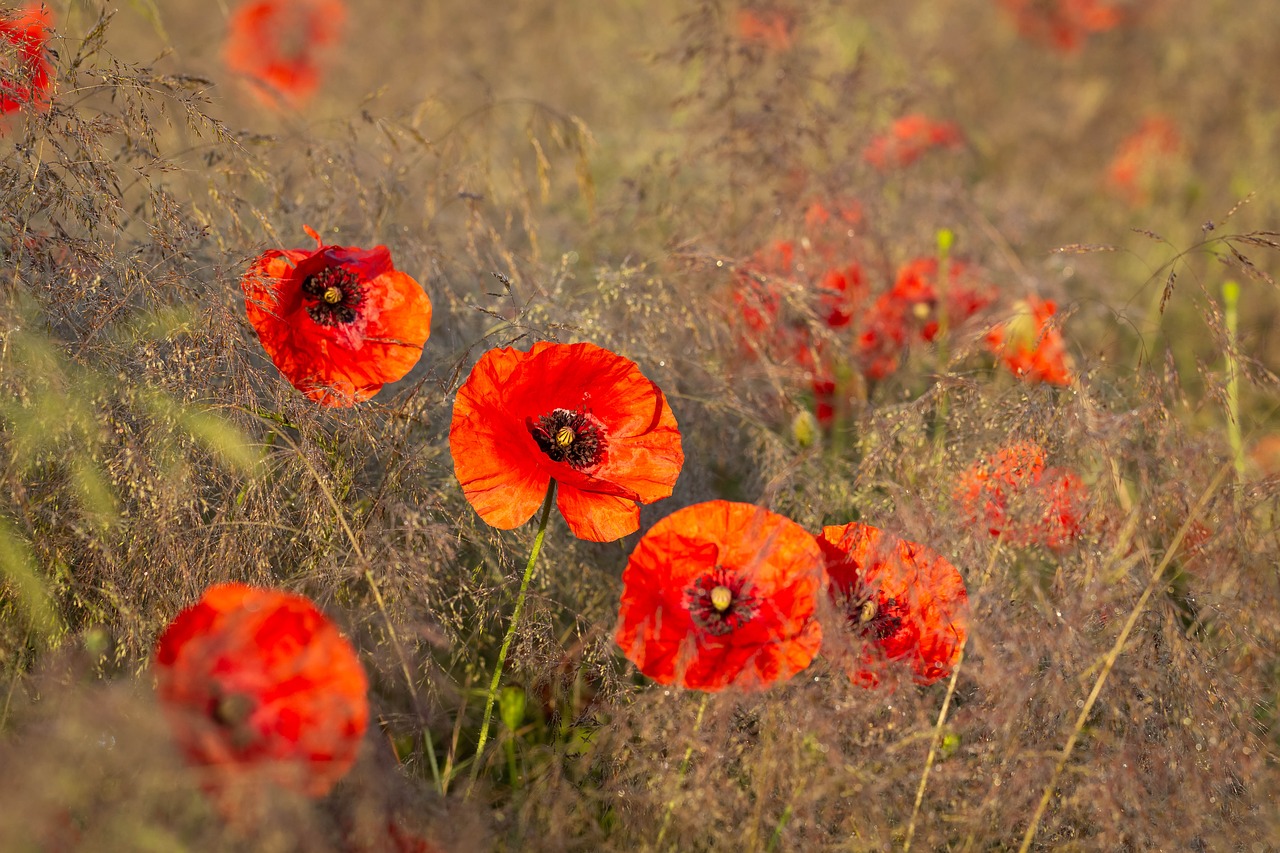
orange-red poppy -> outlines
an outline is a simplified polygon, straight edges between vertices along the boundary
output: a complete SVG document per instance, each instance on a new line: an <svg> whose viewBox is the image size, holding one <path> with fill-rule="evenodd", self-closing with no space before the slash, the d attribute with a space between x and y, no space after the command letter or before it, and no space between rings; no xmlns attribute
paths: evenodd
<svg viewBox="0 0 1280 853"><path fill-rule="evenodd" d="M1065 386L1070 385L1073 379L1071 360L1060 332L1049 320L1056 312L1056 303L1029 295L1026 300L1016 303L1014 318L993 328L988 334L986 340L988 347L1014 375L1028 382L1043 382Z"/></svg>
<svg viewBox="0 0 1280 853"><path fill-rule="evenodd" d="M953 496L965 524L982 525L992 535L1014 545L1037 544L1055 550L1065 549L1081 534L1088 501L1087 487L1076 473L1064 468L1045 466L1045 452L1038 444L1023 441L1003 447L986 459L974 464L960 475Z"/></svg>
<svg viewBox="0 0 1280 853"><path fill-rule="evenodd" d="M198 603L177 615L158 641L155 657L158 696L179 743L191 761L209 770L209 788L219 790L248 779L265 779L310 796L324 796L353 765L369 718L366 676L353 648L308 599L288 593L236 584L210 586Z"/></svg>
<svg viewBox="0 0 1280 853"><path fill-rule="evenodd" d="M511 348L492 349L483 355L457 393L450 431L450 447L458 480L468 501L487 524L503 529L515 528L529 520L542 502L552 478L557 482L557 505L575 536L592 541L612 541L639 529L639 503L649 503L670 496L684 461L680 434L673 414L659 386L644 377L635 363L591 343L563 344L538 342L527 352Z"/></svg>
<svg viewBox="0 0 1280 853"><path fill-rule="evenodd" d="M1102 0L1001 0L1002 5L1013 17L1020 35L1026 39L1050 46L1065 54L1078 52L1092 34L1110 31L1126 22L1126 13L1120 5Z"/></svg>
<svg viewBox="0 0 1280 853"><path fill-rule="evenodd" d="M342 0L250 0L237 8L231 17L229 34L224 50L224 59L229 69L243 77L256 97L268 106L300 106L316 92L321 78L320 52L338 41L346 15L346 8Z"/></svg>
<svg viewBox="0 0 1280 853"><path fill-rule="evenodd" d="M1106 181L1108 188L1134 207L1143 204L1148 200L1151 189L1170 172L1182 147L1182 139L1177 126L1165 116L1152 116L1145 119L1138 128L1121 142L1106 171Z"/></svg>
<svg viewBox="0 0 1280 853"><path fill-rule="evenodd" d="M893 537L869 525L855 522L840 526L826 526L818 540L823 552L831 584L829 593L860 646L846 659L846 669L852 681L870 687L892 678L896 666L907 665L916 683L929 684L949 675L959 659L968 632L968 599L963 579L955 566L927 546Z"/></svg>
<svg viewBox="0 0 1280 853"><path fill-rule="evenodd" d="M794 24L790 15L783 11L772 9L740 9L737 13L737 28L739 37L744 43L760 45L774 52L782 52L788 49L792 44Z"/></svg>
<svg viewBox="0 0 1280 853"><path fill-rule="evenodd" d="M41 3L5 13L0 19L0 114L9 114L27 107L42 108L48 106L53 67L47 58L46 47L48 36L46 30L51 22L51 15L48 9Z"/></svg>
<svg viewBox="0 0 1280 853"><path fill-rule="evenodd" d="M821 645L822 630L814 615L818 597L826 583L822 554L814 537L788 518L753 505L716 500L683 508L656 523L637 544L624 571L620 616L615 638L625 655L646 675L659 682L712 692L731 686L758 691L785 680L809 665Z"/></svg>
<svg viewBox="0 0 1280 853"><path fill-rule="evenodd" d="M294 387L324 406L350 406L370 398L386 384L402 378L417 362L430 333L431 303L423 289L412 277L394 268L388 248L380 245L371 249L323 245L316 231L305 229L318 243L317 249L269 250L255 260L241 279L248 317L270 358Z"/></svg>
<svg viewBox="0 0 1280 853"><path fill-rule="evenodd" d="M863 160L881 171L905 167L917 161L923 154L932 149L942 147L955 149L963 144L963 136L958 126L952 122L937 121L923 114L916 113L904 116L894 121L888 132L873 137L863 152Z"/></svg>

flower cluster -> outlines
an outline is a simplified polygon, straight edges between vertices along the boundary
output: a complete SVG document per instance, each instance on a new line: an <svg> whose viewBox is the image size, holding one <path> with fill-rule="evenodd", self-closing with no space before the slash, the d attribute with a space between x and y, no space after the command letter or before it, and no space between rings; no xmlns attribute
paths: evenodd
<svg viewBox="0 0 1280 853"><path fill-rule="evenodd" d="M1083 532L1083 520L1088 507L1088 491L1078 474L1066 468L1045 466L1045 450L1033 442L1023 441L1002 447L989 457L972 465L959 476L954 493L954 499L965 524L985 528L989 534L1015 546L1039 545L1052 550L1064 550Z"/></svg>
<svg viewBox="0 0 1280 853"><path fill-rule="evenodd" d="M707 691L737 688L756 691L783 682L808 665L825 643L817 609L824 588L833 602L839 621L825 629L854 683L871 688L906 668L916 682L927 685L951 673L967 635L967 595L958 569L924 545L890 538L873 527L857 523L827 528L817 538L781 515L747 504L713 501L681 509L656 524L636 546L624 571L622 601L615 638L625 655L645 674L659 682Z"/></svg>
<svg viewBox="0 0 1280 853"><path fill-rule="evenodd" d="M155 655L157 694L178 741L190 760L208 771L207 786L216 793L250 780L265 780L311 796L324 796L354 764L368 720L367 678L353 648L309 600L296 595L237 584L221 584L208 589L198 603L180 613L158 639Z"/></svg>

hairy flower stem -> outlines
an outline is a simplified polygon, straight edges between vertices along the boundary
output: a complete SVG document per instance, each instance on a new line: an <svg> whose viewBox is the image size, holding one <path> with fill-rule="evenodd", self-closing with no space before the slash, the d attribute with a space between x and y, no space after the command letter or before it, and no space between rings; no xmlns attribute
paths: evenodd
<svg viewBox="0 0 1280 853"><path fill-rule="evenodd" d="M552 478L544 501L538 528L522 580L508 629L504 637L487 695L483 718L471 771L472 787L478 777L481 760L488 736L493 710L507 655L514 638L524 606L527 592L538 556L541 550L551 510L555 503L556 481Z"/></svg>
<svg viewBox="0 0 1280 853"><path fill-rule="evenodd" d="M667 832L678 800L678 796L689 767L693 750L692 738L698 733L704 716L710 694L704 692L698 709L693 728L690 734L690 742L679 769L674 794L667 804L661 826L654 847L660 848Z"/></svg>

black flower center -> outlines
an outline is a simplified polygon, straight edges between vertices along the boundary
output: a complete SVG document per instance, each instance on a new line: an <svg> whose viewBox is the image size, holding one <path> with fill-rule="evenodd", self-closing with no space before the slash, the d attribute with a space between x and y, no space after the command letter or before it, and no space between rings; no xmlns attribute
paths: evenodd
<svg viewBox="0 0 1280 853"><path fill-rule="evenodd" d="M689 611L696 626L715 636L720 636L730 633L750 621L759 610L759 602L752 593L751 584L735 573L718 565L709 572L699 577L684 592L684 606Z"/></svg>
<svg viewBox="0 0 1280 853"><path fill-rule="evenodd" d="M302 287L306 311L313 321L322 326L333 326L352 323L358 316L359 307L364 300L364 290L356 274L340 266L326 268L304 280Z"/></svg>
<svg viewBox="0 0 1280 853"><path fill-rule="evenodd" d="M906 606L900 605L894 597L882 601L876 594L869 594L850 608L849 621L855 631L862 636L879 640L884 640L894 635L900 630L906 610Z"/></svg>
<svg viewBox="0 0 1280 853"><path fill-rule="evenodd" d="M575 469L581 470L593 467L603 461L607 447L605 428L595 417L584 411L573 411L557 407L549 413L527 420L527 428L540 449L554 462L565 462Z"/></svg>
<svg viewBox="0 0 1280 853"><path fill-rule="evenodd" d="M210 701L209 717L223 729L228 740L236 749L246 748L255 738L254 730L250 727L249 722L256 708L257 704L251 696L240 693L223 693L218 690L218 695Z"/></svg>

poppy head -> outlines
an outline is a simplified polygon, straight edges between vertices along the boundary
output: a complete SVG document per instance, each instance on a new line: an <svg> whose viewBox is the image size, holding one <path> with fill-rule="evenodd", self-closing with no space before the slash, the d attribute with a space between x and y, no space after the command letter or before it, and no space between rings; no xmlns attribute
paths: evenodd
<svg viewBox="0 0 1280 853"><path fill-rule="evenodd" d="M1073 381L1072 359L1066 350L1062 335L1050 320L1057 311L1054 301L1043 301L1031 295L1027 300L1018 302L1015 306L1016 314L1012 319L992 329L986 337L987 346L1014 375L1030 383L1041 382L1066 386Z"/></svg>
<svg viewBox="0 0 1280 853"><path fill-rule="evenodd" d="M930 684L949 675L958 661L967 635L968 600L964 582L955 566L926 546L889 536L875 527L855 522L840 526L826 526L818 539L831 582L830 595L859 647L846 659L846 669L852 681L872 688L891 675L894 667L908 666L916 683Z"/></svg>
<svg viewBox="0 0 1280 853"><path fill-rule="evenodd" d="M1108 188L1132 206L1144 204L1155 186L1168 177L1182 148L1182 139L1176 125L1167 117L1153 116L1144 120L1139 128L1122 141L1107 168L1106 181Z"/></svg>
<svg viewBox="0 0 1280 853"><path fill-rule="evenodd" d="M894 121L888 132L873 137L862 153L864 161L881 171L905 167L917 161L923 154L932 149L942 147L953 149L961 147L964 137L956 123L936 121L923 114L909 114Z"/></svg>
<svg viewBox="0 0 1280 853"><path fill-rule="evenodd" d="M198 603L178 614L159 639L155 657L158 696L179 742L191 761L211 770L210 787L216 790L256 774L292 790L315 797L324 796L354 763L369 718L366 676L353 648L308 599L296 595L238 584L211 586Z"/></svg>
<svg viewBox="0 0 1280 853"><path fill-rule="evenodd" d="M809 665L821 645L821 629L813 614L825 581L821 553L813 537L788 518L752 505L718 500L683 508L656 523L637 544L624 571L620 620L614 637L625 654L644 674L659 682L712 692L733 686L748 690L761 690L785 680Z"/></svg>
<svg viewBox="0 0 1280 853"><path fill-rule="evenodd" d="M236 9L231 18L229 34L224 49L224 59L229 69L243 77L256 97L267 106L300 106L314 94L320 83L319 52L336 42L345 19L346 10L342 0L250 0Z"/></svg>
<svg viewBox="0 0 1280 853"><path fill-rule="evenodd" d="M1111 30L1125 23L1126 15L1121 6L1102 0L1001 0L1003 6L1013 17L1020 35L1029 40L1050 46L1064 54L1077 53L1091 35Z"/></svg>
<svg viewBox="0 0 1280 853"><path fill-rule="evenodd" d="M595 541L612 541L639 529L639 503L649 503L670 496L683 463L680 434L673 414L658 386L643 376L635 363L595 345L538 342L527 353L513 348L492 349L483 355L457 393L450 430L450 447L456 474L465 496L486 524L509 530L529 521L543 500L552 479L557 482L557 504L575 537Z"/></svg>
<svg viewBox="0 0 1280 853"><path fill-rule="evenodd" d="M1014 545L1038 544L1053 550L1063 550L1081 534L1088 501L1087 489L1078 475L1067 469L1054 467L1046 468L1044 449L1032 442L1017 442L999 450L985 460L974 464L960 475L953 497L965 524L985 526L990 535Z"/></svg>
<svg viewBox="0 0 1280 853"><path fill-rule="evenodd" d="M373 397L386 383L401 379L417 362L430 332L431 302L417 281L394 268L388 249L382 245L371 249L323 245L315 231L305 229L318 243L317 249L269 250L254 261L241 279L247 314L269 357L291 383L310 398L326 406L349 406Z"/></svg>
<svg viewBox="0 0 1280 853"><path fill-rule="evenodd" d="M48 36L46 29L50 23L50 13L43 4L34 4L18 10L4 13L0 20L0 114L9 114L30 106L38 108L47 107L49 100L48 92L54 71L45 51Z"/></svg>

